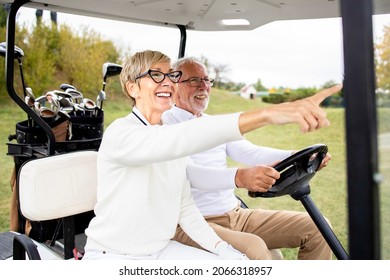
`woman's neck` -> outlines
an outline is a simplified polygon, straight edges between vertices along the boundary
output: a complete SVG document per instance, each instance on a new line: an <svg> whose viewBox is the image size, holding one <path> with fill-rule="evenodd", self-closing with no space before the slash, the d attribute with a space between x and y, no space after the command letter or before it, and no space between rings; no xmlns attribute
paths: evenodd
<svg viewBox="0 0 390 280"><path fill-rule="evenodd" d="M162 112L149 110L145 110L144 108L139 108L141 107L136 105L137 108L142 114L148 122L152 125L161 124L161 118Z"/></svg>

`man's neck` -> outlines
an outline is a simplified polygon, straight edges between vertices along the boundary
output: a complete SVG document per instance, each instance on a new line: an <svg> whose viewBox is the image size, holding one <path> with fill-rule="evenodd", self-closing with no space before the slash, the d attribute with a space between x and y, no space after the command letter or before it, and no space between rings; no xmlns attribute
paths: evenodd
<svg viewBox="0 0 390 280"><path fill-rule="evenodd" d="M196 117L200 117L204 114L201 114L204 112L200 111L193 111L186 108L180 107L180 106L176 104L177 105L174 105L182 110L184 110L190 113Z"/></svg>

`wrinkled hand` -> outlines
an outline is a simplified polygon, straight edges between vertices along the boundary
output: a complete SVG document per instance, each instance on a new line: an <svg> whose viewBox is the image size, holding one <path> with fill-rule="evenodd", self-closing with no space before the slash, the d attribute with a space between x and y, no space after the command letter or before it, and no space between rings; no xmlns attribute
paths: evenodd
<svg viewBox="0 0 390 280"><path fill-rule="evenodd" d="M269 166L262 165L250 167L242 168L238 168L235 178L235 183L238 188L244 188L252 192L267 192L276 182L280 177L280 173L272 167L281 162L278 161ZM318 171L327 166L331 158L331 154L328 152L325 156L320 165ZM294 154L295 152L291 153Z"/></svg>
<svg viewBox="0 0 390 280"><path fill-rule="evenodd" d="M215 251L216 254L222 258L220 259L231 260L248 260L247 256L244 254L235 249L225 241L222 241L217 244Z"/></svg>
<svg viewBox="0 0 390 280"><path fill-rule="evenodd" d="M236 186L239 188L244 188L250 191L255 192L265 192L269 189L275 184L276 180L280 178L280 173L270 166L261 165L252 167L244 168L239 168L236 173L235 180Z"/></svg>
<svg viewBox="0 0 390 280"><path fill-rule="evenodd" d="M327 153L322 161L320 166L319 166L318 170L320 170L328 165L328 163L331 159L331 154L329 153Z"/></svg>
<svg viewBox="0 0 390 280"><path fill-rule="evenodd" d="M330 125L326 112L319 106L326 98L338 92L342 89L342 85L336 85L329 88L324 89L312 96L292 102L282 103L265 109L268 117L271 123L279 125L290 123L297 123L300 127L302 133L310 132Z"/></svg>

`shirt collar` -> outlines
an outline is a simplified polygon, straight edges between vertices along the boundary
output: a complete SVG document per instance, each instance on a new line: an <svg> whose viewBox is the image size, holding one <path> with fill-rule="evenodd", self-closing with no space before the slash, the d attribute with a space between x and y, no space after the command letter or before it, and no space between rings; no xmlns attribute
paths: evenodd
<svg viewBox="0 0 390 280"><path fill-rule="evenodd" d="M190 120L198 117L192 114L192 113L185 110L174 105L171 109L174 115L180 119L180 121L183 121ZM204 115L202 112L202 116Z"/></svg>
<svg viewBox="0 0 390 280"><path fill-rule="evenodd" d="M146 119L138 108L134 106L132 110L132 113L133 111L135 115L142 120L141 123L142 121L148 125L150 125L150 124L147 119Z"/></svg>

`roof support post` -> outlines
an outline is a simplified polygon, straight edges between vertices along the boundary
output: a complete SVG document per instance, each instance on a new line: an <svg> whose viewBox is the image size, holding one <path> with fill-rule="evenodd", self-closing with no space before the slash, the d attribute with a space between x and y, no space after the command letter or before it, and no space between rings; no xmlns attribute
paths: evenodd
<svg viewBox="0 0 390 280"><path fill-rule="evenodd" d="M373 9L371 0L341 0L341 7L344 47L344 64L345 70L344 91L346 110L347 165L349 224L349 249L351 259L358 259L367 260L380 259L379 193L378 186L378 159L377 126L375 86L374 53L372 19Z"/></svg>
<svg viewBox="0 0 390 280"><path fill-rule="evenodd" d="M8 51L10 50L14 50L15 46L16 17L18 11L22 6L31 1L25 0L16 0L11 4L7 20L7 44L6 59L5 63L6 67L5 72L6 85L9 96L29 115L35 122L37 124L46 132L48 139L48 155L54 155L55 151L55 139L54 134L49 125L32 110L20 97L16 92L14 86L14 51Z"/></svg>
<svg viewBox="0 0 390 280"><path fill-rule="evenodd" d="M187 39L186 28L184 25L177 25L180 31L180 40L179 53L178 58L181 58L185 56L186 40Z"/></svg>

